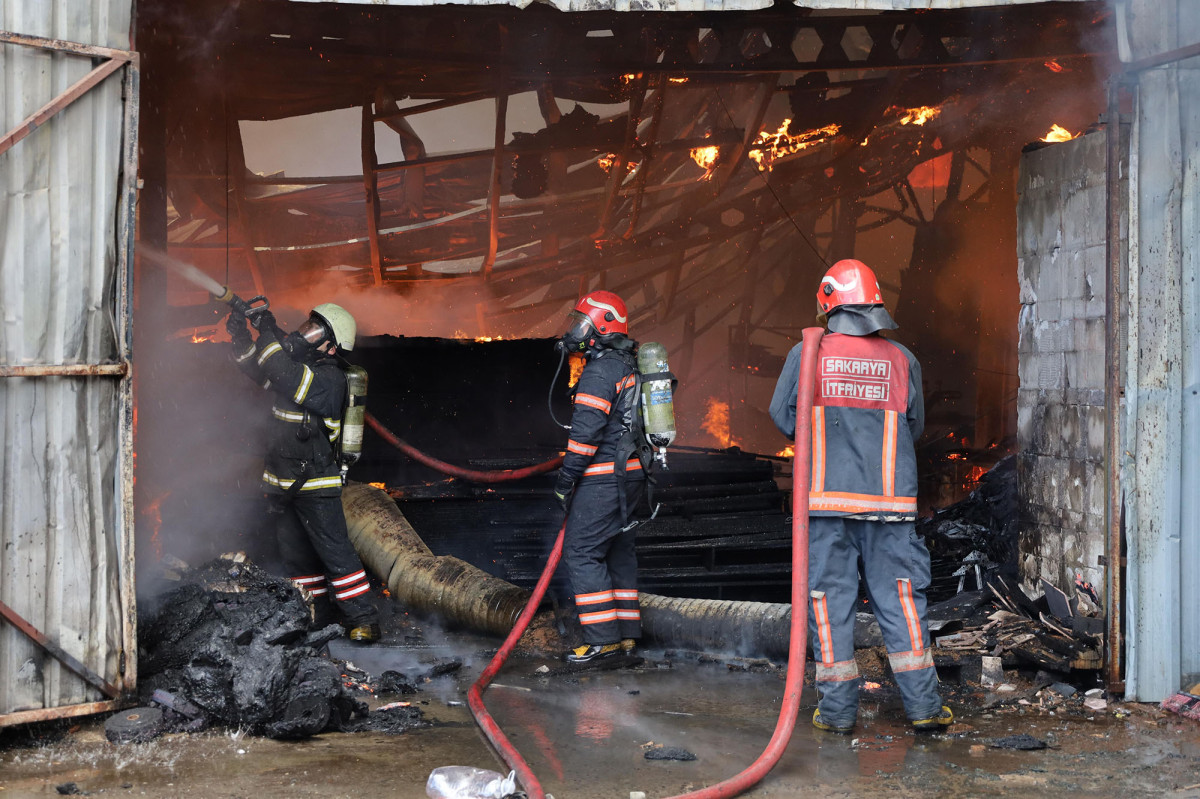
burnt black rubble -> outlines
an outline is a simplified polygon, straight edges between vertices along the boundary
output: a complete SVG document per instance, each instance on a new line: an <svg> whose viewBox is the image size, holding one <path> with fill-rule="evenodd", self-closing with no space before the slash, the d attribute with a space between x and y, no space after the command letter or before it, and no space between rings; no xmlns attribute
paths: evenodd
<svg viewBox="0 0 1200 799"><path fill-rule="evenodd" d="M931 555L933 580L928 593L930 601L937 602L955 595L960 587L982 589L986 586L977 583L974 566L979 565L979 576L984 578L995 572L1008 576L1015 575L1017 570L1019 519L1015 456L1009 456L1002 459L979 480L978 487L962 500L917 521L917 531L925 541ZM964 566L968 567L965 580L959 572Z"/></svg>
<svg viewBox="0 0 1200 799"><path fill-rule="evenodd" d="M155 613L143 612L139 641L143 699L154 703L156 691L159 699L175 729L193 730L208 724L235 726L257 734L278 738L304 738L324 731L353 729L368 713L366 704L356 699L343 683L347 665L323 655L319 648L341 632L336 625L309 632L309 609L291 582L268 574L252 564L219 559L182 575L182 583L154 600ZM403 714L410 728L419 720L420 711Z"/></svg>

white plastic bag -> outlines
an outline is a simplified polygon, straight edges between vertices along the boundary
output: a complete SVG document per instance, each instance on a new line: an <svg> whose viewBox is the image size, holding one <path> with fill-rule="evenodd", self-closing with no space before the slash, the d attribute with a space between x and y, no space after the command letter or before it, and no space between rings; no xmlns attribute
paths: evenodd
<svg viewBox="0 0 1200 799"><path fill-rule="evenodd" d="M506 777L494 771L467 766L447 766L433 769L427 781L426 794L431 799L500 799L516 792L515 770Z"/></svg>

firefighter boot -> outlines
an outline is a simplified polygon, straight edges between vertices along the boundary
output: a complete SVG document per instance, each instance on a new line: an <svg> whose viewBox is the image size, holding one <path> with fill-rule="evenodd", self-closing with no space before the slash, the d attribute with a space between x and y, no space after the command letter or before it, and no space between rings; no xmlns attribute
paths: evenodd
<svg viewBox="0 0 1200 799"><path fill-rule="evenodd" d="M371 622L369 623L364 623L348 627L347 632L347 636L351 641L362 644L371 644L377 642L381 637L381 630L379 624Z"/></svg>
<svg viewBox="0 0 1200 799"><path fill-rule="evenodd" d="M944 729L953 723L954 717L951 709L947 706L943 705L939 713L935 716L928 718L911 721L914 728L919 731L939 731Z"/></svg>
<svg viewBox="0 0 1200 799"><path fill-rule="evenodd" d="M577 647L565 655L565 661L572 665L581 665L595 663L621 654L623 650L620 643L609 643L607 644L585 644Z"/></svg>
<svg viewBox="0 0 1200 799"><path fill-rule="evenodd" d="M815 709L812 719L813 726L820 730L833 732L841 734L848 734L852 732L853 728L853 724L846 726L837 726L827 723L822 720L819 709Z"/></svg>
<svg viewBox="0 0 1200 799"><path fill-rule="evenodd" d="M625 655L633 655L635 652L637 641L632 638L626 638L621 640L620 645Z"/></svg>

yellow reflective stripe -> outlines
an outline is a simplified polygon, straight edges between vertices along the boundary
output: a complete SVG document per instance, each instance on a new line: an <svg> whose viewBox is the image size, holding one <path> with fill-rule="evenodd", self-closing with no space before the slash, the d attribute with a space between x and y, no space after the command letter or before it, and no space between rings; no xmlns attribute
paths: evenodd
<svg viewBox="0 0 1200 799"><path fill-rule="evenodd" d="M915 513L917 509L916 497L884 497L875 495L857 494L845 492L812 492L810 496L809 511L829 511L853 513L876 512Z"/></svg>
<svg viewBox="0 0 1200 799"><path fill-rule="evenodd" d="M303 374L300 384L293 398L294 402L298 404L302 404L306 397L314 378L314 374L310 367L306 366L302 366Z"/></svg>
<svg viewBox="0 0 1200 799"><path fill-rule="evenodd" d="M263 349L258 358L258 365L263 365L266 360L275 354L282 351L282 348L278 342L273 342Z"/></svg>
<svg viewBox="0 0 1200 799"><path fill-rule="evenodd" d="M895 496L895 485L897 446L898 416L896 411L884 410L884 426L882 456L882 477L883 495L889 497Z"/></svg>
<svg viewBox="0 0 1200 799"><path fill-rule="evenodd" d="M312 478L308 479L300 489L300 492L335 487L340 488L342 484L340 475L326 477ZM264 471L261 479L263 483L282 489L287 489L292 486L295 480L278 477L268 471Z"/></svg>
<svg viewBox="0 0 1200 799"><path fill-rule="evenodd" d="M811 444L812 470L810 491L816 493L824 491L825 475L825 423L823 406L812 406L812 433Z"/></svg>
<svg viewBox="0 0 1200 799"><path fill-rule="evenodd" d="M325 417L324 422L329 431L328 436L330 442L334 442L337 439L341 432L342 423L340 419Z"/></svg>
<svg viewBox="0 0 1200 799"><path fill-rule="evenodd" d="M274 406L272 409L273 416L277 419L289 422L303 422L305 417L304 412L287 411Z"/></svg>
<svg viewBox="0 0 1200 799"><path fill-rule="evenodd" d="M251 358L255 352L255 347L252 343L245 352L235 357L235 361L238 363L242 363Z"/></svg>

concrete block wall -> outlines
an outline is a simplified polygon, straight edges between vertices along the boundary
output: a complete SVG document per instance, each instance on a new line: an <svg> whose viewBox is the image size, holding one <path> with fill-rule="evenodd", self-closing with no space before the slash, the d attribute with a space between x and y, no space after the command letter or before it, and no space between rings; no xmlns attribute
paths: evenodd
<svg viewBox="0 0 1200 799"><path fill-rule="evenodd" d="M1069 592L1077 574L1101 591L1104 580L1098 558L1104 551L1105 207L1105 139L1102 132L1023 153L1018 184L1018 267L1020 279L1018 429L1018 488L1022 508L1020 550L1022 580L1032 592L1040 591L1040 577Z"/></svg>

